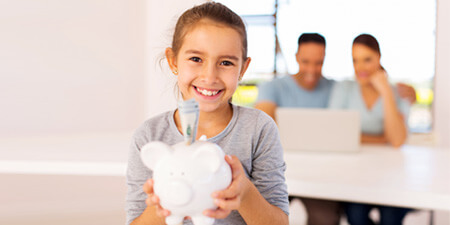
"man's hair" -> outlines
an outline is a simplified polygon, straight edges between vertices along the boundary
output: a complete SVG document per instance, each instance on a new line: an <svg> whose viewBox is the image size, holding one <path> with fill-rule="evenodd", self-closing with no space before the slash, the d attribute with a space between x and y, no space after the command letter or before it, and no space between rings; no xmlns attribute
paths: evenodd
<svg viewBox="0 0 450 225"><path fill-rule="evenodd" d="M321 35L317 33L302 33L298 39L298 46L305 43L313 43L322 44L325 46L326 46L326 42L324 37Z"/></svg>

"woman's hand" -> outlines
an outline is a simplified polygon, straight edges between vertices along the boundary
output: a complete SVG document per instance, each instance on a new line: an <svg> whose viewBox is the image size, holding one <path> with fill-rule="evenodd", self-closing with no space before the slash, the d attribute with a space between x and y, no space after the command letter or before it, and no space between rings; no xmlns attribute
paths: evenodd
<svg viewBox="0 0 450 225"><path fill-rule="evenodd" d="M154 193L154 188L153 190L154 183L153 179L150 179L144 184L143 189L144 191L148 196L146 200L146 204L150 207L153 206L155 207L157 216L162 217L166 217L170 215L170 211L165 209L161 207L159 197L155 194Z"/></svg>
<svg viewBox="0 0 450 225"><path fill-rule="evenodd" d="M236 156L231 156L227 155L225 158L226 162L230 165L232 173L232 181L230 185L224 190L215 192L211 195L214 198L215 204L219 207L215 210L204 210L203 214L210 217L220 219L226 218L230 214L232 210L237 210L241 207L241 203L245 198L246 194L250 187L251 182L246 176L242 165L239 160Z"/></svg>
<svg viewBox="0 0 450 225"><path fill-rule="evenodd" d="M385 71L381 69L372 74L370 78L371 83L380 94L383 95L390 87L387 77L387 75Z"/></svg>

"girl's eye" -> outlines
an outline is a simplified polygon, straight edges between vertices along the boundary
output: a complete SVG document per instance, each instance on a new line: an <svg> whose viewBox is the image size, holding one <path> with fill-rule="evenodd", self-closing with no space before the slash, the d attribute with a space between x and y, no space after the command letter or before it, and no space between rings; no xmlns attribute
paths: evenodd
<svg viewBox="0 0 450 225"><path fill-rule="evenodd" d="M222 64L220 65L230 66L234 65L232 62L228 61L224 61L220 63Z"/></svg>
<svg viewBox="0 0 450 225"><path fill-rule="evenodd" d="M191 57L190 60L196 62L201 62L201 59L198 57Z"/></svg>

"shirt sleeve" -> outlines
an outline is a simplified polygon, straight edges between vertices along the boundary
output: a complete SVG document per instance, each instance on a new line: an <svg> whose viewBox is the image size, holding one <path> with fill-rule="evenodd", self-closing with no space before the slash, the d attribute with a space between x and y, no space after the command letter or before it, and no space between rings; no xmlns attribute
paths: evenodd
<svg viewBox="0 0 450 225"><path fill-rule="evenodd" d="M351 87L350 86L350 82L346 81L341 81L343 82L337 82L333 85L332 90L330 94L330 98L328 104L328 108L333 109L344 109L348 108L347 101L348 103L348 93Z"/></svg>
<svg viewBox="0 0 450 225"><path fill-rule="evenodd" d="M126 224L128 225L135 219L142 214L146 207L145 201L148 195L143 191L143 186L147 179L152 178L152 173L149 169L145 167L140 157L140 152L139 141L134 137L130 147L127 169L126 174L127 192L125 210L126 208Z"/></svg>
<svg viewBox="0 0 450 225"><path fill-rule="evenodd" d="M252 169L250 176L251 181L256 187L264 198L271 204L278 207L288 215L289 215L289 207L287 187L284 174L286 169L286 165L283 156L283 151L280 140L278 130L274 121L267 118L259 118L258 121L268 121L260 126L256 126L260 133L259 139L257 140L256 149L253 156ZM269 117L266 115L260 114L260 117Z"/></svg>
<svg viewBox="0 0 450 225"><path fill-rule="evenodd" d="M259 85L258 86L258 95L256 103L264 101L269 101L274 103L278 105L277 102L276 89L274 85L274 81L269 81L271 82L265 82Z"/></svg>

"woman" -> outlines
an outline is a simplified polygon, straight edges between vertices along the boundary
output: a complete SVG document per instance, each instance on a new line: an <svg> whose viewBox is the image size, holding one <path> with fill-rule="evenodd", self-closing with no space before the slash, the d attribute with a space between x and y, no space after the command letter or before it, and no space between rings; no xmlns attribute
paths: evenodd
<svg viewBox="0 0 450 225"><path fill-rule="evenodd" d="M355 38L353 42L352 51L353 62L356 78L356 82L350 81L346 81L336 84L333 90L330 98L329 107L334 108L358 110L361 116L361 128L362 134L361 139L362 143L385 143L390 144L395 147L399 147L405 142L407 135L406 119L408 115L409 104L399 98L396 90L392 88L388 81L386 72L380 63L381 54L378 42L373 36L366 34L362 34ZM379 208L380 212L380 224L384 225L389 224L401 224L405 215L410 210L402 208L362 204L350 203L346 205L346 212L348 220L351 225L362 225L373 224L369 217L370 210L375 207Z"/></svg>

